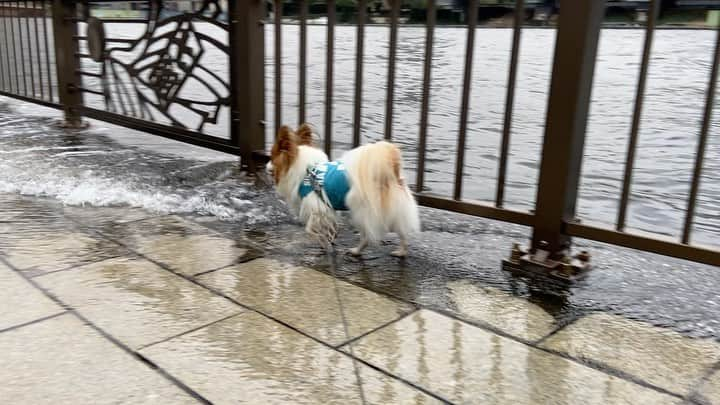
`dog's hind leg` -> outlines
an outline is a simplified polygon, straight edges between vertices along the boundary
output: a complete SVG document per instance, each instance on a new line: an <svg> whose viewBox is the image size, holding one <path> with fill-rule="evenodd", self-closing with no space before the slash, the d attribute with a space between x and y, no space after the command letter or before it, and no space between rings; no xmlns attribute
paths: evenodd
<svg viewBox="0 0 720 405"><path fill-rule="evenodd" d="M408 253L408 247L407 238L404 234L400 233L398 233L398 234L400 238L400 244L399 248L391 252L391 255L397 257L406 257Z"/></svg>
<svg viewBox="0 0 720 405"><path fill-rule="evenodd" d="M361 255L363 250L367 247L369 242L367 237L362 231L361 234L361 240L358 246L357 246L353 248L349 251L351 255L355 256L359 256Z"/></svg>

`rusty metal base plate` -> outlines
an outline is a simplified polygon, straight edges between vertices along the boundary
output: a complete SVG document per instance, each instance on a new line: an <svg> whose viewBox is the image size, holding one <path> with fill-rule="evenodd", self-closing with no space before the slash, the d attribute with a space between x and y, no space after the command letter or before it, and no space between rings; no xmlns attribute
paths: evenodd
<svg viewBox="0 0 720 405"><path fill-rule="evenodd" d="M513 261L505 259L502 262L503 270L532 277L541 277L567 283L571 283L576 282L585 278L591 269L591 265L587 264L573 266L575 270L571 273L563 272L561 266L551 266L539 264L526 260Z"/></svg>
<svg viewBox="0 0 720 405"><path fill-rule="evenodd" d="M88 121L82 120L76 122L64 120L57 122L57 126L62 129L81 130L89 128L90 124Z"/></svg>

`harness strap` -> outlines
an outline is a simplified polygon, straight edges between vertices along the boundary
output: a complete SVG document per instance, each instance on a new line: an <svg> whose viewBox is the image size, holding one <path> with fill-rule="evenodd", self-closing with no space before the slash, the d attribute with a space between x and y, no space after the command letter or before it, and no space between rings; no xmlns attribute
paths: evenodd
<svg viewBox="0 0 720 405"><path fill-rule="evenodd" d="M325 194L322 189L322 185L317 181L317 177L313 171L314 167L308 166L307 170L306 170L308 178L311 180L313 191L318 195L325 205L332 209L334 209L332 205Z"/></svg>

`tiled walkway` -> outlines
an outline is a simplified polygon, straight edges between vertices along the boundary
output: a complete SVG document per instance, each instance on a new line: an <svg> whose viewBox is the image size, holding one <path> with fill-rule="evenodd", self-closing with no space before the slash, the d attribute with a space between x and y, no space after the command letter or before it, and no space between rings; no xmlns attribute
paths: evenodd
<svg viewBox="0 0 720 405"><path fill-rule="evenodd" d="M190 219L173 216L160 216L128 208L59 208L31 198L0 194L0 395L3 403L22 404L186 403L395 404L466 403L491 404L720 404L720 345L716 341L689 338L674 332L607 313L594 313L562 325L537 305L490 287L482 288L456 281L447 286L460 310L478 322L461 321L445 311L422 307L353 284L316 269L297 266L267 255L250 241L213 231Z"/></svg>

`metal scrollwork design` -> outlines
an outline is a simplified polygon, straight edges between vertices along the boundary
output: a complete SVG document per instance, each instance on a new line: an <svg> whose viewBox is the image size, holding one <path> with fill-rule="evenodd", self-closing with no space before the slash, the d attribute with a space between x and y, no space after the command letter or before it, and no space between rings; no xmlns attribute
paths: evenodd
<svg viewBox="0 0 720 405"><path fill-rule="evenodd" d="M212 66L205 66L203 58L211 52L214 59L219 55L229 55L229 46L217 39L219 31L227 37L228 25L223 19L224 14L219 0L204 0L195 11L168 15L161 0L153 0L149 2L148 20L144 34L135 40L123 40L106 38L101 24L88 20L88 47L95 55L102 53L100 79L105 106L108 111L152 121L163 121L173 126L195 131L202 132L207 124L217 124L221 109L230 105L230 94L229 79L221 77L214 71ZM102 46L96 43L101 38Z"/></svg>

